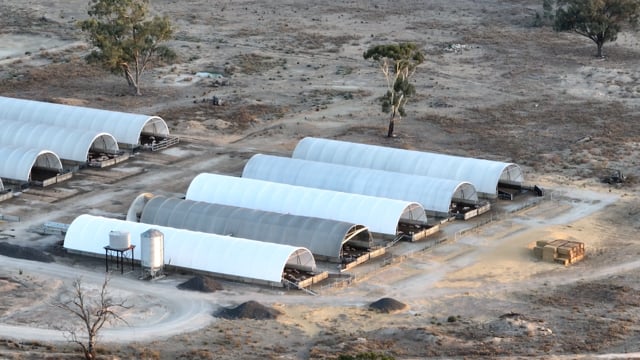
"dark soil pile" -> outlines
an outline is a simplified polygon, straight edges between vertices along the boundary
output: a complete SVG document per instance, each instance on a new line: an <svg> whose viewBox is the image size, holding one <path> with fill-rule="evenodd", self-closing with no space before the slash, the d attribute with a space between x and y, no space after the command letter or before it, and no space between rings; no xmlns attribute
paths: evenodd
<svg viewBox="0 0 640 360"><path fill-rule="evenodd" d="M248 301L234 308L227 308L221 310L214 316L227 319L245 319L264 320L275 319L282 313L275 309L267 307L255 301Z"/></svg>
<svg viewBox="0 0 640 360"><path fill-rule="evenodd" d="M40 250L28 247L23 247L21 246L2 242L4 243L0 243L0 255L9 257L29 260L49 263L54 262L54 257Z"/></svg>
<svg viewBox="0 0 640 360"><path fill-rule="evenodd" d="M203 276L196 276L180 284L176 287L182 290L188 290L204 292L209 293L214 292L218 290L223 290L222 286L216 281L212 278Z"/></svg>
<svg viewBox="0 0 640 360"><path fill-rule="evenodd" d="M383 313L390 313L407 309L407 305L394 299L390 298L383 298L374 302L369 305L369 309L372 310Z"/></svg>

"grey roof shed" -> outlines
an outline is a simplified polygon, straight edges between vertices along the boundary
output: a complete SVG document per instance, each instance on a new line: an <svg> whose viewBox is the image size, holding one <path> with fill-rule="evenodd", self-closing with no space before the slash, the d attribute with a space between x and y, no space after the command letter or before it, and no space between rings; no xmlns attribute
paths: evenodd
<svg viewBox="0 0 640 360"><path fill-rule="evenodd" d="M372 244L372 236L366 226L345 222L313 217L293 215L211 203L159 196L150 197L143 193L131 206L136 209L138 221L143 223L217 234L307 248L316 258L324 258L331 261L340 261L343 247L347 242L352 246L363 248L370 248ZM137 201L146 201L142 209Z"/></svg>

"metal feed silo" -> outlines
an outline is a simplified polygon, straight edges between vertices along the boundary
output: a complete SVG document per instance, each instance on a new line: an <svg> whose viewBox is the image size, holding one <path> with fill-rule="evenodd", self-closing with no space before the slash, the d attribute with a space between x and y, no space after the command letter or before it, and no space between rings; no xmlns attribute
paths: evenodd
<svg viewBox="0 0 640 360"><path fill-rule="evenodd" d="M143 270L148 273L151 277L155 277L162 269L164 264L164 234L158 230L151 228L141 234L141 266Z"/></svg>

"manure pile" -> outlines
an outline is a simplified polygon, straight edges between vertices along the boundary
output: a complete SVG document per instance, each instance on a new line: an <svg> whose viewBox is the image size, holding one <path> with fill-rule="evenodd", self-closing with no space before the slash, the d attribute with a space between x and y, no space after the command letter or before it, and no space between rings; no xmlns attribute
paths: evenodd
<svg viewBox="0 0 640 360"><path fill-rule="evenodd" d="M8 243L0 243L0 255L15 258L23 259L48 263L54 262L54 257L40 250L32 248L15 245Z"/></svg>
<svg viewBox="0 0 640 360"><path fill-rule="evenodd" d="M275 319L282 313L275 309L267 307L255 301L248 301L234 308L227 308L221 310L214 316L227 319L243 319L266 320Z"/></svg>
<svg viewBox="0 0 640 360"><path fill-rule="evenodd" d="M369 307L372 310L383 313L390 313L404 310L409 306L392 298L382 298L370 304Z"/></svg>
<svg viewBox="0 0 640 360"><path fill-rule="evenodd" d="M177 286L178 289L196 291L209 293L214 292L218 290L223 290L222 286L215 280L209 277L200 276L196 276L182 283Z"/></svg>

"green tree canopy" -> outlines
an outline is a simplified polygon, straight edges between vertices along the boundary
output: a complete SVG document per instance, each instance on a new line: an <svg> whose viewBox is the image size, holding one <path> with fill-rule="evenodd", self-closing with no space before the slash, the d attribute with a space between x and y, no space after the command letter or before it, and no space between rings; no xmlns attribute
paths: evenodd
<svg viewBox="0 0 640 360"><path fill-rule="evenodd" d="M174 53L161 43L171 38L173 31L169 18L156 16L148 20L148 8L149 0L90 0L88 13L89 19L78 22L78 26L86 33L91 43L95 48L87 58L88 61L102 64L106 68L113 72L122 73L126 79L130 87L136 95L141 95L140 84L142 74L156 58L174 56Z"/></svg>
<svg viewBox="0 0 640 360"><path fill-rule="evenodd" d="M597 56L601 57L603 45L607 42L612 42L616 40L619 33L625 23L633 26L637 26L640 13L640 0L557 0L554 27L555 31L572 31L580 35L590 39L597 45Z"/></svg>
<svg viewBox="0 0 640 360"><path fill-rule="evenodd" d="M377 62L385 78L387 85L387 91L385 95L381 97L382 111L391 114L389 124L387 136L392 138L394 130L394 124L397 119L405 115L405 106L409 98L415 94L415 86L409 82L411 76L415 73L417 66L424 62L424 54L414 43L399 43L398 44L380 45L373 46L366 51L363 55L365 59L372 60Z"/></svg>

